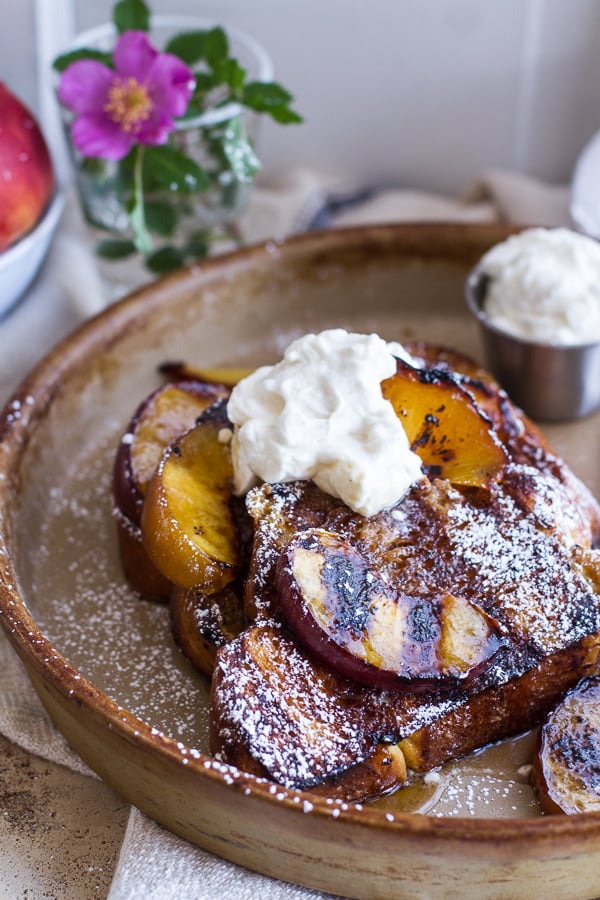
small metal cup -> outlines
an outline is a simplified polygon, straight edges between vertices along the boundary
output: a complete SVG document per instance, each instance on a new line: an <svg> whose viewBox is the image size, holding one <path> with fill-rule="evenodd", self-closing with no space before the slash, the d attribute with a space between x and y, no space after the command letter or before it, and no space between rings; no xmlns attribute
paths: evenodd
<svg viewBox="0 0 600 900"><path fill-rule="evenodd" d="M490 278L476 266L467 277L465 290L467 305L479 323L488 368L515 402L532 418L549 421L567 421L585 417L600 408L600 341L573 346L554 345L526 340L513 335L495 326L484 313L484 301Z"/></svg>

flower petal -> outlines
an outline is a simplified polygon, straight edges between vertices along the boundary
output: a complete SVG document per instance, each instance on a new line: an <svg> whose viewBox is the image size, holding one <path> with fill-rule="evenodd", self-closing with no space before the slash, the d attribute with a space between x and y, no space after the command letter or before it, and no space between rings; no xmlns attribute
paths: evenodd
<svg viewBox="0 0 600 900"><path fill-rule="evenodd" d="M141 31L127 31L119 39L114 47L113 60L117 71L123 75L135 78L138 82L144 82L154 62L159 55L159 51L153 46L145 32Z"/></svg>
<svg viewBox="0 0 600 900"><path fill-rule="evenodd" d="M174 124L173 119L161 111L156 110L152 116L143 123L135 139L141 144L152 145L165 144L167 141L169 133L173 130Z"/></svg>
<svg viewBox="0 0 600 900"><path fill-rule="evenodd" d="M78 118L71 127L71 133L74 145L84 156L118 160L126 156L134 142L134 136L122 130L106 116L102 114L95 115L85 115Z"/></svg>
<svg viewBox="0 0 600 900"><path fill-rule="evenodd" d="M186 110L194 89L195 81L192 71L177 57L171 54L160 54L155 60L147 76L146 84L155 105L165 113L175 117L183 115Z"/></svg>
<svg viewBox="0 0 600 900"><path fill-rule="evenodd" d="M59 98L63 104L78 114L94 113L102 109L106 102L107 94L114 77L114 72L103 64L93 60L80 60L71 64L61 75L58 92Z"/></svg>

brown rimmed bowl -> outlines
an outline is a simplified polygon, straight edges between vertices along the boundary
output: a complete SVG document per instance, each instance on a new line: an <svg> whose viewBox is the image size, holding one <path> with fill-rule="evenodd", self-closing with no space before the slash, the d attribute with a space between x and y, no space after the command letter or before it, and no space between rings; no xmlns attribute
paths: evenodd
<svg viewBox="0 0 600 900"><path fill-rule="evenodd" d="M52 351L12 396L0 421L0 618L51 718L87 763L122 796L174 832L220 856L278 878L354 898L533 898L547 893L556 898L593 898L600 883L600 813L569 817L438 817L345 806L280 788L216 763L206 754L206 686L171 645L166 609L139 601L128 592L119 570L108 492L111 459L123 427L140 399L158 384L157 364L179 358L205 365L254 365L275 360L289 341L304 332L337 325L358 331L377 331L389 340L428 339L480 357L476 324L463 304L464 277L486 249L507 236L500 226L417 225L372 227L314 234L251 248L176 274L139 291L84 325ZM546 430L554 444L596 493L600 492L599 416Z"/></svg>

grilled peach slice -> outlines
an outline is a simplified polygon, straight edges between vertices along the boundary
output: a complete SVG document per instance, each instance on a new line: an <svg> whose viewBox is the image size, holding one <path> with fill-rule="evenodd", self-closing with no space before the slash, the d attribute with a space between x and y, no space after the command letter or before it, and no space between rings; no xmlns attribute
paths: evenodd
<svg viewBox="0 0 600 900"><path fill-rule="evenodd" d="M195 427L174 441L164 452L157 468L150 481L144 502L141 523L143 544L153 564L175 585L185 588L197 588L211 595L220 591L236 577L241 561L240 541L231 505L232 493L232 469L230 445L222 436L230 433L224 426L224 400L210 408Z"/></svg>
<svg viewBox="0 0 600 900"><path fill-rule="evenodd" d="M454 484L475 487L486 487L508 461L508 454L498 438L490 421L478 408L474 400L450 373L444 369L415 368L402 360L397 360L397 373L382 383L382 393L392 404L405 429L412 449L421 459L429 477L444 477Z"/></svg>
<svg viewBox="0 0 600 900"><path fill-rule="evenodd" d="M494 429L501 442L505 445L522 434L525 426L522 413L512 403L505 392L489 372L482 368L469 356L445 347L420 341L405 344L406 350L429 370L445 370L455 382L471 396L480 412L489 418Z"/></svg>
<svg viewBox="0 0 600 900"><path fill-rule="evenodd" d="M140 525L143 503L148 484L166 446L177 436L190 428L202 412L211 404L228 393L224 387L189 381L177 384L168 384L151 393L137 408L119 444L113 466L112 488L121 563L126 578L133 590L145 598L159 601L168 599L171 582L150 562L142 545Z"/></svg>
<svg viewBox="0 0 600 900"><path fill-rule="evenodd" d="M591 677L583 680L566 695L564 699L550 715L540 731L534 759L533 772L534 785L544 812L572 814L600 810L600 677Z"/></svg>
<svg viewBox="0 0 600 900"><path fill-rule="evenodd" d="M478 364L473 358L455 349L438 344L419 340L405 342L403 346L409 354L428 369L434 369L445 368L452 372L463 376L491 387L497 385L492 375Z"/></svg>
<svg viewBox="0 0 600 900"><path fill-rule="evenodd" d="M173 362L169 361L162 364L159 368L161 373L171 379L200 381L206 383L225 386L231 388L254 371L252 368L234 367L197 367L181 361Z"/></svg>
<svg viewBox="0 0 600 900"><path fill-rule="evenodd" d="M113 494L115 502L121 512L136 525L140 522L144 496L151 477L157 466L162 453L169 443L193 426L196 420L207 407L228 393L225 387L190 380L164 385L149 395L138 407L118 447L113 469Z"/></svg>
<svg viewBox="0 0 600 900"><path fill-rule="evenodd" d="M290 627L315 655L339 673L369 686L394 690L426 688L446 682L454 684L482 670L500 646L495 623L470 601L448 594L415 597L396 592L371 570L358 552L335 534L316 528L298 532L281 555L277 572L277 592L282 611Z"/></svg>
<svg viewBox="0 0 600 900"><path fill-rule="evenodd" d="M170 600L170 618L174 638L183 653L197 670L211 677L214 668L217 649L240 635L246 624L243 609L240 585L227 585L221 592L209 595L197 589L174 588Z"/></svg>
<svg viewBox="0 0 600 900"><path fill-rule="evenodd" d="M141 530L140 526L135 526L115 509L115 515L119 555L122 572L131 590L142 599L159 603L168 602L173 584L151 562L142 544Z"/></svg>

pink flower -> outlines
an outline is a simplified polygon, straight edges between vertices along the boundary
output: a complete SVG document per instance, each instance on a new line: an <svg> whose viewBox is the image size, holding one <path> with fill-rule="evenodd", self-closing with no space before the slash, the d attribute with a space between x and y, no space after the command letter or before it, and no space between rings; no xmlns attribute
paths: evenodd
<svg viewBox="0 0 600 900"><path fill-rule="evenodd" d="M176 56L159 52L150 42L144 31L127 31L118 39L113 54L114 70L94 60L82 60L72 63L62 74L58 91L61 102L77 114L72 127L72 136L75 147L85 156L117 160L123 158L135 143L151 145L164 144L175 125L174 118L184 115L194 88L194 76L190 69Z"/></svg>

